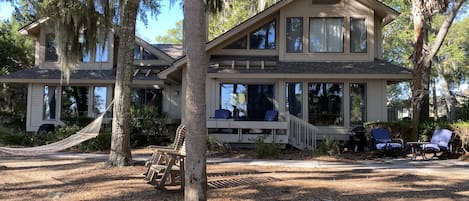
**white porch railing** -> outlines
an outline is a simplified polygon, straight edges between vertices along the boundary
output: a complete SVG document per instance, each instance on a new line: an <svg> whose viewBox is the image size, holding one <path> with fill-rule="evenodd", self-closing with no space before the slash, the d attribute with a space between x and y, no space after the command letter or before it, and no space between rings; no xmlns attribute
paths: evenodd
<svg viewBox="0 0 469 201"><path fill-rule="evenodd" d="M317 136L318 128L311 124L295 116L290 114L289 117L289 126L288 130L289 134L289 144L301 150L316 150L317 148Z"/></svg>

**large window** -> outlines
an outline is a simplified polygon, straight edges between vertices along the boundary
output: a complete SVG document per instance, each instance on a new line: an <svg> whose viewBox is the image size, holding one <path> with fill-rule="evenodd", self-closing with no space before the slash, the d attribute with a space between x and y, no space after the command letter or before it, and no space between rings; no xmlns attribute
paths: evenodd
<svg viewBox="0 0 469 201"><path fill-rule="evenodd" d="M309 93L308 102L309 122L314 125L321 126L337 125L342 126L343 124L343 83L309 83L309 87L308 89Z"/></svg>
<svg viewBox="0 0 469 201"><path fill-rule="evenodd" d="M361 124L366 121L366 84L360 83L351 83L350 86L350 121L351 125L357 125Z"/></svg>
<svg viewBox="0 0 469 201"><path fill-rule="evenodd" d="M287 111L291 114L300 118L302 118L302 103L303 95L302 93L303 87L302 83L286 83L286 111Z"/></svg>
<svg viewBox="0 0 469 201"><path fill-rule="evenodd" d="M273 109L273 85L263 84L221 84L220 91L220 108L230 110L232 113L233 118L242 120L263 121L265 117L266 112Z"/></svg>
<svg viewBox="0 0 469 201"><path fill-rule="evenodd" d="M94 86L93 97L93 112L95 115L96 116L101 114L105 112L106 111L107 103L107 87L99 86L95 87Z"/></svg>
<svg viewBox="0 0 469 201"><path fill-rule="evenodd" d="M162 92L160 89L148 88L135 88L133 89L132 90L132 97L131 101L133 106L141 107L148 106L155 107L161 109L162 109Z"/></svg>
<svg viewBox="0 0 469 201"><path fill-rule="evenodd" d="M138 45L135 45L134 52L134 60L157 60L158 58L150 52L142 47Z"/></svg>
<svg viewBox="0 0 469 201"><path fill-rule="evenodd" d="M350 51L356 53L363 53L367 52L367 33L366 28L365 19L353 18L351 18L350 25Z"/></svg>
<svg viewBox="0 0 469 201"><path fill-rule="evenodd" d="M43 119L46 120L55 120L56 118L56 87L54 86L45 85L43 89Z"/></svg>
<svg viewBox="0 0 469 201"><path fill-rule="evenodd" d="M108 42L106 41L104 45L104 46L98 43L97 45L96 43L96 50L95 61L98 62L108 62L108 58L109 52Z"/></svg>
<svg viewBox="0 0 469 201"><path fill-rule="evenodd" d="M65 86L67 87L62 87L62 102L61 119L74 118L72 117L87 116L88 114L88 94L89 88L85 86Z"/></svg>
<svg viewBox="0 0 469 201"><path fill-rule="evenodd" d="M246 49L247 47L247 36L245 36L233 42L225 47L224 49Z"/></svg>
<svg viewBox="0 0 469 201"><path fill-rule="evenodd" d="M312 52L343 52L343 42L344 38L343 29L343 18L310 18L310 33L309 40L310 38L309 51Z"/></svg>
<svg viewBox="0 0 469 201"><path fill-rule="evenodd" d="M291 53L299 53L303 52L303 18L299 17L289 17L291 18L287 18L287 22L286 43L286 52Z"/></svg>
<svg viewBox="0 0 469 201"><path fill-rule="evenodd" d="M58 56L56 51L55 34L53 33L48 33L47 35L46 33L45 44L45 61L58 61Z"/></svg>
<svg viewBox="0 0 469 201"><path fill-rule="evenodd" d="M250 34L250 48L253 49L275 49L276 47L276 21L274 20L270 22L262 26L262 27L255 31Z"/></svg>

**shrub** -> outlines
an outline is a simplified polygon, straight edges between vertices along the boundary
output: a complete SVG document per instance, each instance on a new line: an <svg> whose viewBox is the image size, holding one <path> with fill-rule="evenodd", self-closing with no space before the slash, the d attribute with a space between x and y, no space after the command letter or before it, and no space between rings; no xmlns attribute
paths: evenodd
<svg viewBox="0 0 469 201"><path fill-rule="evenodd" d="M319 152L322 154L326 154L330 156L335 155L340 153L339 141L334 140L329 136L328 136L324 138L319 145Z"/></svg>
<svg viewBox="0 0 469 201"><path fill-rule="evenodd" d="M217 151L227 153L231 151L231 147L226 143L224 143L216 138L212 136L210 136L209 135L207 144L208 146L208 150L211 151Z"/></svg>
<svg viewBox="0 0 469 201"><path fill-rule="evenodd" d="M365 127L370 129L374 128L381 127L389 129L391 133L391 137L396 138L401 138L405 140L411 140L410 138L412 130L412 124L411 119L404 119L399 121L387 122L371 122L365 123ZM436 120L431 119L427 119L420 125L419 132L420 140L424 141L428 141L431 137L432 133L435 129L446 128L450 128L449 124L446 120L442 119Z"/></svg>
<svg viewBox="0 0 469 201"><path fill-rule="evenodd" d="M279 158L280 153L281 149L279 144L273 142L271 143L266 143L264 142L265 136L259 136L255 141L255 151L258 157L261 158Z"/></svg>
<svg viewBox="0 0 469 201"><path fill-rule="evenodd" d="M24 132L19 132L21 133L11 134L4 134L0 137L2 138L1 141L6 145L12 145L27 146L31 146L32 144L31 137L27 134Z"/></svg>
<svg viewBox="0 0 469 201"><path fill-rule="evenodd" d="M465 121L469 121L469 101L466 101L459 110L457 114L457 118L460 120Z"/></svg>
<svg viewBox="0 0 469 201"><path fill-rule="evenodd" d="M110 150L111 143L111 139L112 133L107 131L107 132L100 133L96 138L91 139L76 146L75 149L79 150L80 151L97 151Z"/></svg>
<svg viewBox="0 0 469 201"><path fill-rule="evenodd" d="M458 121L458 122L451 124L451 128L454 130L456 135L460 138L461 142L461 147L466 154L469 153L469 122L467 121Z"/></svg>
<svg viewBox="0 0 469 201"><path fill-rule="evenodd" d="M163 145L171 140L169 139L174 137L174 132L171 131L166 124L166 114L160 111L159 108L152 106L145 106L140 107L132 106L131 111L131 146L136 147L145 146L150 144L159 145Z"/></svg>

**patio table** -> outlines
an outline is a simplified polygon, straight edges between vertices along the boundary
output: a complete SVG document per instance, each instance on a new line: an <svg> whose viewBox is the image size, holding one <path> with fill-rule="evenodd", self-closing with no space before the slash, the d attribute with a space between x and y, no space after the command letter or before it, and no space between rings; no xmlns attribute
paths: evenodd
<svg viewBox="0 0 469 201"><path fill-rule="evenodd" d="M428 142L408 142L406 143L410 146L412 153L412 160L416 160L417 157L420 156L425 160L427 160L425 156L425 152L423 151L423 147L422 145L430 143Z"/></svg>

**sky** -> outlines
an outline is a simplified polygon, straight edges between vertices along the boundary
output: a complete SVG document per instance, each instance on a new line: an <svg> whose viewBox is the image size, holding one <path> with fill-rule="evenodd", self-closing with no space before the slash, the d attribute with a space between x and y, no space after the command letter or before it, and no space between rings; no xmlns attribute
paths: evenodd
<svg viewBox="0 0 469 201"><path fill-rule="evenodd" d="M169 5L169 1L162 1L163 3L160 14L156 18L152 16L148 16L148 24L144 25L139 19L137 22L137 31L136 35L142 38L150 43L156 43L155 40L156 36L166 34L167 30L173 28L177 22L183 18L182 8L177 4L170 7ZM0 2L0 19L1 21L9 19L14 8L10 3L4 2Z"/></svg>

